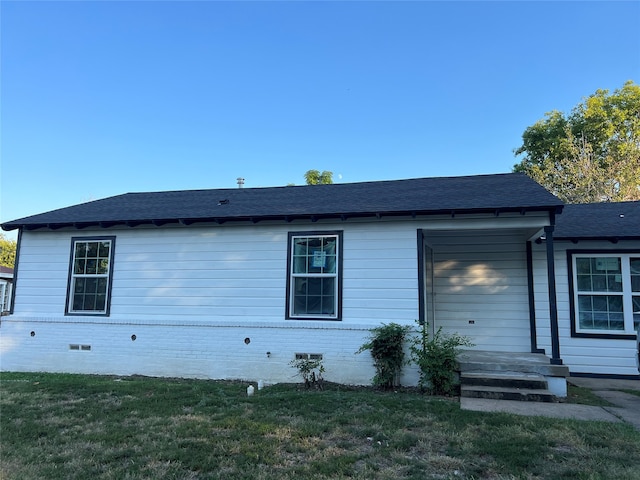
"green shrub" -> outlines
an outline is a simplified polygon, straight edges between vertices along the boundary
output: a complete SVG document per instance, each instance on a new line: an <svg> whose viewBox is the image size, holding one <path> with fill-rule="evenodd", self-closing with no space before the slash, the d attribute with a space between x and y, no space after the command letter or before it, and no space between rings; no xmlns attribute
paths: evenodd
<svg viewBox="0 0 640 480"><path fill-rule="evenodd" d="M456 385L456 372L458 368L457 357L461 346L473 346L468 337L461 336L456 333L449 335L442 333L440 327L431 339L429 335L426 322L420 326L418 337L414 339L410 348L413 360L420 369L420 386L435 395L451 395L455 393Z"/></svg>
<svg viewBox="0 0 640 480"><path fill-rule="evenodd" d="M370 330L371 335L366 343L361 346L357 353L361 353L366 350L369 350L373 359L376 373L372 381L374 385L382 388L389 389L399 385L399 379L402 368L406 362L404 349L405 339L410 329L408 326L402 326L395 323L390 323L374 328Z"/></svg>
<svg viewBox="0 0 640 480"><path fill-rule="evenodd" d="M321 359L313 359L304 358L292 360L289 364L298 370L298 374L304 379L305 386L308 389L314 388L322 391L324 384L323 374L325 369Z"/></svg>

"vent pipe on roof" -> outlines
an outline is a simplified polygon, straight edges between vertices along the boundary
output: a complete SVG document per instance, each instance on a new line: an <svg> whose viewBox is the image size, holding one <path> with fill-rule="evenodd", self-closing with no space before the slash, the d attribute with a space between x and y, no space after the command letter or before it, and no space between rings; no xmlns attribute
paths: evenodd
<svg viewBox="0 0 640 480"><path fill-rule="evenodd" d="M237 180L238 188L243 188L244 183L245 181L245 179L241 177L238 177Z"/></svg>

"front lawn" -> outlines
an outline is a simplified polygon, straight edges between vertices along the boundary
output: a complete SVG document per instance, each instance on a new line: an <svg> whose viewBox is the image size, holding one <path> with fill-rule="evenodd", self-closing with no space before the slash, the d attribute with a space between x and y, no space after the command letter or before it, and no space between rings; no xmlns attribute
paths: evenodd
<svg viewBox="0 0 640 480"><path fill-rule="evenodd" d="M323 391L306 391L295 385L275 385L246 397L246 383L213 381L50 374L1 373L0 377L1 479L339 479L344 478L367 479L638 479L640 475L640 434L628 425L513 416L508 414L461 411L456 399L431 398L414 391L387 392L330 385Z"/></svg>

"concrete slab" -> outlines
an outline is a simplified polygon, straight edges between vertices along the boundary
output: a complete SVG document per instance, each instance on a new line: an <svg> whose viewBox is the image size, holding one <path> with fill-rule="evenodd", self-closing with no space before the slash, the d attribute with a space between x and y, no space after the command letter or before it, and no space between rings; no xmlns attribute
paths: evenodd
<svg viewBox="0 0 640 480"><path fill-rule="evenodd" d="M567 377L567 382L580 387L588 388L595 391L614 390L631 390L640 391L640 380L617 379L607 378L575 377Z"/></svg>
<svg viewBox="0 0 640 480"><path fill-rule="evenodd" d="M640 430L640 396L619 391L611 390L593 390L594 394L606 400L615 405L615 407L602 407L606 410L616 415L621 418L626 422L632 424L635 428Z"/></svg>
<svg viewBox="0 0 640 480"><path fill-rule="evenodd" d="M615 423L622 422L619 417L601 407L585 405L560 403L546 403L470 398L461 397L460 400L461 409L466 410L485 412L499 412L530 416L540 416L554 418L573 419L595 421L603 421Z"/></svg>
<svg viewBox="0 0 640 480"><path fill-rule="evenodd" d="M638 430L640 430L640 414L637 410L633 410L625 408L617 407L603 407L604 409L622 419L623 421L632 425Z"/></svg>

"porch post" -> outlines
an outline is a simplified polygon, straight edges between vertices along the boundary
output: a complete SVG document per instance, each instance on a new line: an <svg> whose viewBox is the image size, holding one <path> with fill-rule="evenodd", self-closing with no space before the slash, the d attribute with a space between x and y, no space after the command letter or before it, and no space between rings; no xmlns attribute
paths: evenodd
<svg viewBox="0 0 640 480"><path fill-rule="evenodd" d="M544 227L546 242L547 270L548 276L548 286L549 306L552 353L551 364L558 365L562 365L563 363L560 357L559 335L556 290L555 275L554 246L553 242L554 220L553 214L551 214L552 224Z"/></svg>
<svg viewBox="0 0 640 480"><path fill-rule="evenodd" d="M417 267L418 279L418 321L420 325L424 325L426 316L425 313L426 308L425 301L426 303L425 294L425 283L424 278L425 274L424 245L424 233L422 229L417 229L417 259L418 263Z"/></svg>
<svg viewBox="0 0 640 480"><path fill-rule="evenodd" d="M526 245L526 254L527 274L528 294L529 310L530 332L530 339L531 353L545 353L544 349L538 348L536 325L535 298L534 287L533 261L532 242L527 240Z"/></svg>

